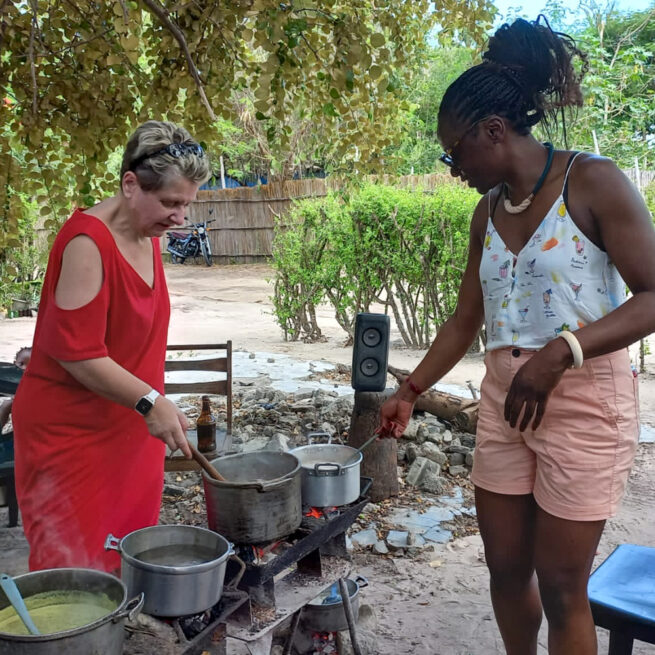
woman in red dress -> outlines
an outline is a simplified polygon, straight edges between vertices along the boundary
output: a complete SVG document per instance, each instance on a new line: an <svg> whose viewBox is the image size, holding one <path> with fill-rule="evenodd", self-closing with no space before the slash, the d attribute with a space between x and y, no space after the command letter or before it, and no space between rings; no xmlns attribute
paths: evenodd
<svg viewBox="0 0 655 655"><path fill-rule="evenodd" d="M150 121L140 126L129 139L122 162L120 192L90 209L75 211L59 232L51 252L40 304L31 359L19 386L13 408L17 496L30 549L30 570L71 566L115 570L120 565L117 553L104 551L104 540L109 532L117 536L157 523L162 489L165 444L189 457L185 416L163 395L165 355L170 308L158 240L169 228L183 224L186 209L211 171L203 151L187 131L171 123Z"/></svg>

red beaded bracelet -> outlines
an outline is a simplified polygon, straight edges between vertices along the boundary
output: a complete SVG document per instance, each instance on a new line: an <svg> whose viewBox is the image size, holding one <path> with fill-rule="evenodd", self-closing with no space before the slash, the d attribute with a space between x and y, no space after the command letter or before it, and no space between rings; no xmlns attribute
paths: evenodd
<svg viewBox="0 0 655 655"><path fill-rule="evenodd" d="M418 395L420 395L424 392L418 388L413 382L409 376L406 380L407 384L412 392L413 392Z"/></svg>

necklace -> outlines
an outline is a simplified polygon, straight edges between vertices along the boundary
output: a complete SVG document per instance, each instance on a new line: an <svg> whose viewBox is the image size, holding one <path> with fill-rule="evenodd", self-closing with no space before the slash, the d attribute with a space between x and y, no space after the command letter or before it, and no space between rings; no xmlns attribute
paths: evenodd
<svg viewBox="0 0 655 655"><path fill-rule="evenodd" d="M503 200L505 211L510 214L517 214L526 210L532 202L536 194L541 188L550 169L552 163L554 152L554 147L552 143L544 143L548 151L546 163L541 175L528 197L523 200L519 205L512 205L509 196L508 188L506 184L503 185L504 195L504 199Z"/></svg>

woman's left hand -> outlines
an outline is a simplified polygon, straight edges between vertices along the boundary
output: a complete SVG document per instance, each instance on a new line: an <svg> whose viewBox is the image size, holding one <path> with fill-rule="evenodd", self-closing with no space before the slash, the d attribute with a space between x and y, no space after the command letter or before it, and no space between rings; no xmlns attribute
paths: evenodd
<svg viewBox="0 0 655 655"><path fill-rule="evenodd" d="M542 421L550 394L559 382L565 370L570 367L572 360L571 352L567 343L562 339L555 339L528 360L517 372L511 384L505 401L504 416L512 428L516 427L522 408L524 413L519 426L519 432L525 431L533 417L532 430L536 430Z"/></svg>

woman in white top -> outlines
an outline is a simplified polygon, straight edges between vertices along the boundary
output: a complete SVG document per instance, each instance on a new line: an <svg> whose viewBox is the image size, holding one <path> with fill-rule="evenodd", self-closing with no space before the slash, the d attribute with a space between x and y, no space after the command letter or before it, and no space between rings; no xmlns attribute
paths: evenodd
<svg viewBox="0 0 655 655"><path fill-rule="evenodd" d="M492 603L508 655L536 655L538 629L544 612L549 624L549 653L564 655L589 655L597 653L596 636L587 596L587 579L606 519L615 514L623 492L638 439L637 381L632 374L626 346L655 331L655 230L640 194L612 162L601 157L558 150L533 138L530 127L553 118L562 107L581 105L580 78L573 68L573 58L584 57L570 37L553 32L541 17L533 23L522 20L501 27L491 39L482 63L466 71L447 90L439 110L439 137L445 149L442 159L454 174L483 194L472 218L468 261L454 315L444 324L422 362L381 409L381 435L399 438L408 424L417 396L446 374L468 350L484 320L488 339L472 479L476 488L477 513L489 571ZM625 300L625 284L633 295Z"/></svg>

